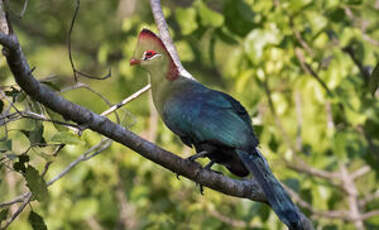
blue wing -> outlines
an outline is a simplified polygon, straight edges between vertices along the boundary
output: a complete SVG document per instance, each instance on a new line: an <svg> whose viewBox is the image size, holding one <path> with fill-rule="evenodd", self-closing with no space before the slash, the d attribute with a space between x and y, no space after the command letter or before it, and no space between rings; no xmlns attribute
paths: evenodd
<svg viewBox="0 0 379 230"><path fill-rule="evenodd" d="M228 95L221 92L209 89L202 85L196 82L192 82L192 86L183 88L177 93L173 93L171 97L167 100L164 106L164 111L163 118L167 126L175 133L180 136L186 145L207 142L219 144L233 148L245 148L249 146L257 146L258 142L254 135L249 115L240 103L236 100Z"/></svg>

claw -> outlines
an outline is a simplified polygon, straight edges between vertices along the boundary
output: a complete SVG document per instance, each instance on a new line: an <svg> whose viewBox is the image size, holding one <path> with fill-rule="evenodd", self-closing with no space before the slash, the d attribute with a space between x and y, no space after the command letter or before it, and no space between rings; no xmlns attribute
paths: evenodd
<svg viewBox="0 0 379 230"><path fill-rule="evenodd" d="M204 190L203 185L199 184L200 192L201 195L204 195Z"/></svg>
<svg viewBox="0 0 379 230"><path fill-rule="evenodd" d="M204 169L211 170L211 168L214 164L215 163L212 159L204 168Z"/></svg>

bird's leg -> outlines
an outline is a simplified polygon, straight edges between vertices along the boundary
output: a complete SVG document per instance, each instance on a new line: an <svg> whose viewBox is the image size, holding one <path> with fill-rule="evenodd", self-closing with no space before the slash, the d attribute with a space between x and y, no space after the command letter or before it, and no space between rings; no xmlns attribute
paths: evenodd
<svg viewBox="0 0 379 230"><path fill-rule="evenodd" d="M199 152L187 158L188 160L193 161L194 161L199 158L203 158L207 156L208 154L208 152L206 151L203 151Z"/></svg>
<svg viewBox="0 0 379 230"><path fill-rule="evenodd" d="M215 161L211 160L204 168L204 169L211 170L211 167L214 165Z"/></svg>
<svg viewBox="0 0 379 230"><path fill-rule="evenodd" d="M195 161L196 159L205 157L209 154L208 153L207 151L202 151L200 152L199 152L187 158L187 159L191 161ZM178 174L176 174L177 179L180 180L180 175Z"/></svg>
<svg viewBox="0 0 379 230"><path fill-rule="evenodd" d="M199 184L200 194L203 195L204 195L204 190L203 185Z"/></svg>
<svg viewBox="0 0 379 230"><path fill-rule="evenodd" d="M207 157L208 154L210 154L206 151L201 151L187 158L188 160L193 161L194 161L199 158ZM199 185L200 193L202 195L204 195L204 190L203 185L196 183L196 185Z"/></svg>

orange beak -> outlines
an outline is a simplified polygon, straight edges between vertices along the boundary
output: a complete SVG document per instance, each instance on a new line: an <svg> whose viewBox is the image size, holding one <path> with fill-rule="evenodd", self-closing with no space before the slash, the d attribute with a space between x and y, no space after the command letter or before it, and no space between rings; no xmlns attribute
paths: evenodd
<svg viewBox="0 0 379 230"><path fill-rule="evenodd" d="M130 65L132 66L133 65L137 65L141 63L141 60L133 58L130 60Z"/></svg>

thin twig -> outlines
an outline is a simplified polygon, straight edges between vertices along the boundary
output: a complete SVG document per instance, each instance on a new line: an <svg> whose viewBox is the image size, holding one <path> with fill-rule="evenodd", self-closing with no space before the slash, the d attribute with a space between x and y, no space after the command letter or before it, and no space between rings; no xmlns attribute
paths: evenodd
<svg viewBox="0 0 379 230"><path fill-rule="evenodd" d="M371 171L371 168L368 166L366 165L362 167L355 171L350 174L350 175L353 180L357 179L357 178L362 176L366 174Z"/></svg>
<svg viewBox="0 0 379 230"><path fill-rule="evenodd" d="M84 76L84 77L97 80L103 80L108 78L111 77L111 69L109 68L108 74L102 77L93 76L89 74L82 72L76 69L72 55L72 46L71 37L72 33L79 10L80 6L80 0L76 0L76 5L74 13L70 26L68 34L68 39L67 44L68 46L69 60L72 68L75 81L76 83L78 80L78 75Z"/></svg>
<svg viewBox="0 0 379 230"><path fill-rule="evenodd" d="M106 116L116 110L120 108L130 102L134 100L143 94L151 88L151 86L152 85L148 84L130 96L126 98L119 103L113 106L105 111L101 113L101 116Z"/></svg>
<svg viewBox="0 0 379 230"><path fill-rule="evenodd" d="M97 144L88 149L87 151L79 156L57 175L46 183L48 187L64 176L73 168L78 164L83 161L85 161L97 155L106 149L111 145L112 141L108 140L110 139L105 138ZM13 200L1 203L0 204L0 208L6 207L12 205L16 203L23 202L27 197L31 195L30 191L25 193L23 194L14 198Z"/></svg>
<svg viewBox="0 0 379 230"><path fill-rule="evenodd" d="M93 146L84 153L77 158L77 159L72 162L63 170L53 178L47 182L47 186L49 186L51 185L68 173L71 169L80 163L80 162L88 160L97 155L109 147L112 143L112 141L107 138L105 138L97 144ZM93 153L91 152L96 151Z"/></svg>
<svg viewBox="0 0 379 230"><path fill-rule="evenodd" d="M297 162L286 162L287 167L293 170L304 173L309 175L318 177L326 179L330 181L331 183L331 181L339 178L340 176L338 173L332 172L327 171L314 168L310 166L305 162L303 160L297 159Z"/></svg>
<svg viewBox="0 0 379 230"><path fill-rule="evenodd" d="M379 198L379 189L377 190L373 193L368 194L363 198L360 200L359 201L359 206L362 207L363 207L368 203L374 200Z"/></svg>
<svg viewBox="0 0 379 230"><path fill-rule="evenodd" d="M75 85L61 90L60 93L65 92L69 90L81 88L84 88L88 90L94 94L98 96L110 107L112 106L111 102L104 96L100 93L93 89L89 86L87 84L81 83L80 82ZM114 112L116 119L117 123L120 124L120 118L116 110L115 110L111 112Z"/></svg>
<svg viewBox="0 0 379 230"><path fill-rule="evenodd" d="M266 77L263 82L263 84L268 101L269 107L271 112L274 117L275 122L279 129L281 133L284 140L287 144L292 150L295 149L288 134L284 128L278 115L276 111L276 109L274 103L272 99L272 95L271 90L269 86L268 80Z"/></svg>
<svg viewBox="0 0 379 230"><path fill-rule="evenodd" d="M19 15L19 18L22 18L24 15L26 11L28 4L29 0L25 0L24 3L23 8Z"/></svg>
<svg viewBox="0 0 379 230"><path fill-rule="evenodd" d="M302 111L302 100L300 92L297 89L295 92L295 96L296 114L297 125L296 140L296 149L297 151L301 151L302 147L302 128L303 124Z"/></svg>
<svg viewBox="0 0 379 230"><path fill-rule="evenodd" d="M361 62L356 56L354 50L351 46L347 46L342 49L342 50L350 56L350 57L353 61L355 65L359 68L360 72L363 77L366 84L368 84L370 76L369 70L365 68Z"/></svg>
<svg viewBox="0 0 379 230"><path fill-rule="evenodd" d="M332 93L326 84L311 67L306 61L304 56L300 48L295 48L295 54L304 72L308 73L309 74L316 79L325 90L329 96L330 96L334 95Z"/></svg>
<svg viewBox="0 0 379 230"><path fill-rule="evenodd" d="M29 203L30 202L32 198L32 194L30 193L28 193L28 194L24 200L22 205L17 209L15 213L14 212L10 219L8 219L8 220L4 226L0 228L1 230L5 230L18 216L24 209Z"/></svg>
<svg viewBox="0 0 379 230"><path fill-rule="evenodd" d="M379 216L379 210L372 210L374 211L370 211L365 213L360 216L359 220L364 220L375 216Z"/></svg>
<svg viewBox="0 0 379 230"><path fill-rule="evenodd" d="M309 55L313 57L314 56L314 52L313 51L308 44L302 37L299 31L298 30L297 31L293 22L293 17L290 17L289 23L291 27L296 39L304 49L305 50L306 50Z"/></svg>

